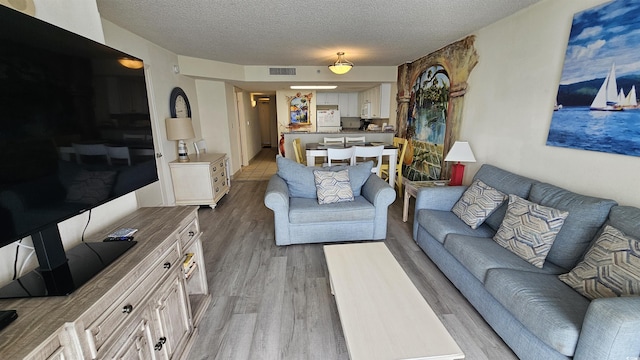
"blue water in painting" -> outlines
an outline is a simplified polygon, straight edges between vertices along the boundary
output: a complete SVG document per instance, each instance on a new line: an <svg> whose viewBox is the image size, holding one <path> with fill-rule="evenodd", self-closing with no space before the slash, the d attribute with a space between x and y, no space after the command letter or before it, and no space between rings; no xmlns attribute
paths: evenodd
<svg viewBox="0 0 640 360"><path fill-rule="evenodd" d="M557 111L554 111L546 145L581 149L627 155L640 156L640 108L614 112L602 111L592 111L587 107L565 107Z"/></svg>

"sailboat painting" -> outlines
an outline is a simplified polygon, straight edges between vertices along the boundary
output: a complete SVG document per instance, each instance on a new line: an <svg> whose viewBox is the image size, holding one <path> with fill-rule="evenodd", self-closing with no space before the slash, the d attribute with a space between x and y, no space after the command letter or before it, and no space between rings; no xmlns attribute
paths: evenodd
<svg viewBox="0 0 640 360"><path fill-rule="evenodd" d="M616 0L575 14L571 29L561 77L555 103L548 106L553 107L551 122L546 145L635 156L640 156L640 110L636 88L640 81L640 0Z"/></svg>

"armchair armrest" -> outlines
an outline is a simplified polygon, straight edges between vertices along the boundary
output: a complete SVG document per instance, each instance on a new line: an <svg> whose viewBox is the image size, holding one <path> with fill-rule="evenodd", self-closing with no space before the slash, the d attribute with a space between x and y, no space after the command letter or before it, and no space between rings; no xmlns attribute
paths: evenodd
<svg viewBox="0 0 640 360"><path fill-rule="evenodd" d="M582 327L574 358L578 360L594 360L635 359L640 357L640 296L628 297L605 298L593 300L589 306Z"/></svg>
<svg viewBox="0 0 640 360"><path fill-rule="evenodd" d="M376 208L381 207L387 207L394 202L396 195L395 190L385 181L373 173L363 185L361 192L362 196L372 203Z"/></svg>
<svg viewBox="0 0 640 360"><path fill-rule="evenodd" d="M287 184L281 177L276 174L270 178L264 197L264 204L274 212L274 219L275 237L276 245L287 245L291 243L289 231L289 192Z"/></svg>
<svg viewBox="0 0 640 360"><path fill-rule="evenodd" d="M273 175L270 179L265 194L264 199L264 203L267 207L275 212L282 211L287 212L289 207L289 192L287 184L281 177L277 175Z"/></svg>
<svg viewBox="0 0 640 360"><path fill-rule="evenodd" d="M417 194L415 204L415 213L417 214L418 210L422 209L426 209L446 211L451 211L456 202L458 201L468 186L446 186L444 187L427 187L419 188Z"/></svg>

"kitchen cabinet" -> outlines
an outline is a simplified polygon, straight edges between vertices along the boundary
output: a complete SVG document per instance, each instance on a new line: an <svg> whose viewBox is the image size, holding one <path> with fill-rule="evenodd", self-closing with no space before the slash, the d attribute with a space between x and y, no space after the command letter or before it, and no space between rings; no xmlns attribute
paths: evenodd
<svg viewBox="0 0 640 360"><path fill-rule="evenodd" d="M11 325L11 333L21 335L0 338L0 359L52 360L75 359L139 359L162 360L185 358L196 337L198 324L211 299L206 282L206 271L203 258L197 206L171 207L141 208L113 227L86 239L90 241L99 241L117 228L139 228L135 235L138 243L108 267L72 294L62 297L4 300L7 307L17 309L20 315ZM187 253L192 253L199 264L186 280L183 264Z"/></svg>
<svg viewBox="0 0 640 360"><path fill-rule="evenodd" d="M338 93L323 93L320 92L316 93L316 104L319 105L339 105L339 97Z"/></svg>
<svg viewBox="0 0 640 360"><path fill-rule="evenodd" d="M360 117L360 111L358 99L358 95L357 91L352 93L339 93L339 99L338 109L339 107L341 117Z"/></svg>
<svg viewBox="0 0 640 360"><path fill-rule="evenodd" d="M176 205L207 205L214 209L220 199L229 192L230 181L228 165L228 160L225 154L214 154L203 153L195 156L190 156L190 162L185 162L173 161L169 163Z"/></svg>
<svg viewBox="0 0 640 360"><path fill-rule="evenodd" d="M390 112L390 100L391 84L387 83L384 83L364 91L360 93L360 107L366 103L371 103L371 114L372 118L389 118Z"/></svg>
<svg viewBox="0 0 640 360"><path fill-rule="evenodd" d="M360 109L358 99L358 92L348 93L325 93L319 92L315 94L317 99L316 105L323 105L338 106L340 113L341 117L360 117Z"/></svg>

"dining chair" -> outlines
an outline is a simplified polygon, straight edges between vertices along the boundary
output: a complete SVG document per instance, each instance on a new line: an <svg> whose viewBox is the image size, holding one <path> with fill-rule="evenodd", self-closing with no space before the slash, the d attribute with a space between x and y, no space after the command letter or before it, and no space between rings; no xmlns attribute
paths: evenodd
<svg viewBox="0 0 640 360"><path fill-rule="evenodd" d="M106 163L110 164L110 162L105 144L82 144L72 143L72 147L74 148L76 155L76 160L78 164L83 164L88 160L89 163L97 163L102 162L102 158Z"/></svg>
<svg viewBox="0 0 640 360"><path fill-rule="evenodd" d="M126 142L142 142L146 140L145 134L131 134L125 133L121 136L123 136L123 140Z"/></svg>
<svg viewBox="0 0 640 360"><path fill-rule="evenodd" d="M398 194L402 194L402 182L403 176L402 171L403 161L405 154L408 142L408 140L404 138L394 137L393 141L393 145L398 148L398 156L396 160L395 164L387 163L383 163L381 166L381 176L388 179L390 167L395 167L396 174L395 181L395 185L398 190Z"/></svg>
<svg viewBox="0 0 640 360"><path fill-rule="evenodd" d="M129 150L134 163L139 163L148 161L154 159L156 156L154 149L144 148L133 148Z"/></svg>
<svg viewBox="0 0 640 360"><path fill-rule="evenodd" d="M322 166L345 165L354 165L354 147L350 147L346 148L327 148L327 163Z"/></svg>
<svg viewBox="0 0 640 360"><path fill-rule="evenodd" d="M195 152L198 155L207 153L207 147L206 142L204 139L200 139L200 140L194 142L193 144Z"/></svg>
<svg viewBox="0 0 640 360"><path fill-rule="evenodd" d="M303 156L300 138L296 138L294 139L293 140L293 147L297 163L306 165L306 163L305 156Z"/></svg>
<svg viewBox="0 0 640 360"><path fill-rule="evenodd" d="M364 143L365 141L365 136L349 137L348 135L345 139L345 140L347 144L352 143Z"/></svg>
<svg viewBox="0 0 640 360"><path fill-rule="evenodd" d="M324 143L332 143L336 144L340 143L344 144L345 143L345 139L344 137L334 138L324 137Z"/></svg>
<svg viewBox="0 0 640 360"><path fill-rule="evenodd" d="M378 146L353 146L354 150L354 155L352 163L354 165L358 163L358 158L365 158L362 160L369 160L370 158L374 159L374 166L371 172L375 174L380 177L381 175L380 170L382 163L382 154L384 149L384 145L380 145Z"/></svg>
<svg viewBox="0 0 640 360"><path fill-rule="evenodd" d="M113 159L119 160L126 161L127 165L131 167L131 158L129 148L126 146L111 146L107 145L106 147L109 164L113 165Z"/></svg>
<svg viewBox="0 0 640 360"><path fill-rule="evenodd" d="M59 158L62 160L67 161L71 161L76 156L75 151L75 149L71 146L59 146L58 149Z"/></svg>

